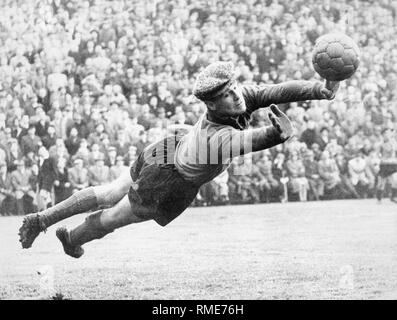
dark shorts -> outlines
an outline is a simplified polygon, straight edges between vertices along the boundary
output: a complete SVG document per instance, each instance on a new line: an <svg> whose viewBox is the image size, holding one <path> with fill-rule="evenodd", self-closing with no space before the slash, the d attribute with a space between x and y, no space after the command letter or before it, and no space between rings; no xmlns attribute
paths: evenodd
<svg viewBox="0 0 397 320"><path fill-rule="evenodd" d="M381 161L380 165L379 176L383 178L386 178L390 176L394 173L397 172L397 162L395 161Z"/></svg>
<svg viewBox="0 0 397 320"><path fill-rule="evenodd" d="M199 187L186 180L180 175L172 161L161 161L167 159L172 159L175 153L175 149L180 137L172 136L158 142L144 149L132 166L130 170L131 177L134 182L129 191L129 199L132 206L139 204L147 210L137 210L136 215L143 219L154 219L160 226L165 226L181 214L191 203L195 198L198 192Z"/></svg>

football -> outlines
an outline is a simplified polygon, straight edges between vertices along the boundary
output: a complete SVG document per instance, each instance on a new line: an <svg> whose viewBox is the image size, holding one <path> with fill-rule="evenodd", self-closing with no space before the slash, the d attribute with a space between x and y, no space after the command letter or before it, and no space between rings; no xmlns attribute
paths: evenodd
<svg viewBox="0 0 397 320"><path fill-rule="evenodd" d="M335 81L341 81L350 78L358 68L360 59L359 57L360 51L354 40L345 34L337 33L329 33L318 38L316 41L312 57L313 66L316 72L322 77L328 80Z"/></svg>

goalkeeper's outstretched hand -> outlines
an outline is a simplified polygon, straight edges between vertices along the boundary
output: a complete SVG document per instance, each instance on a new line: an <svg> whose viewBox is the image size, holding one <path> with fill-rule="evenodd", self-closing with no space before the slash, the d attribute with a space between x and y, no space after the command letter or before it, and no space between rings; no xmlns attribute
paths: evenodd
<svg viewBox="0 0 397 320"><path fill-rule="evenodd" d="M271 122L274 127L276 128L280 135L281 139L285 141L286 140L288 139L293 135L294 129L292 124L288 117L274 104L273 103L270 107L271 113L270 111L268 115Z"/></svg>
<svg viewBox="0 0 397 320"><path fill-rule="evenodd" d="M331 100L335 98L335 95L339 87L340 82L339 81L335 81L325 80L325 84L323 88L322 87L321 92L323 95L324 99L326 99Z"/></svg>

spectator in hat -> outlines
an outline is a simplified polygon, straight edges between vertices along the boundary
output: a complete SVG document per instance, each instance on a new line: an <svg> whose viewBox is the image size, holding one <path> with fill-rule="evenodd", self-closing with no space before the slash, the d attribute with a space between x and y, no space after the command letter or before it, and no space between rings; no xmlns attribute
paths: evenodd
<svg viewBox="0 0 397 320"><path fill-rule="evenodd" d="M115 164L110 167L109 176L110 174L109 180L112 181L118 178L124 171L129 170L129 167L124 164L124 159L122 156L118 156L117 155Z"/></svg>
<svg viewBox="0 0 397 320"><path fill-rule="evenodd" d="M89 178L89 184L92 186L96 186L105 184L109 182L110 180L109 167L105 165L105 162L104 155L101 153L97 154L96 154L94 158L95 164L89 168L88 172Z"/></svg>
<svg viewBox="0 0 397 320"><path fill-rule="evenodd" d="M75 158L73 162L73 165L68 171L69 180L71 184L72 192L75 193L75 192L83 189L89 186L89 181L88 170L84 167L84 163L83 159L79 158Z"/></svg>

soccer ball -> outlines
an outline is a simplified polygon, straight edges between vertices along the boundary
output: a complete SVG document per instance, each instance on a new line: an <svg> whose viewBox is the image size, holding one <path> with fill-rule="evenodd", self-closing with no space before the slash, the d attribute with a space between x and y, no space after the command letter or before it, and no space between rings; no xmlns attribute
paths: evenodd
<svg viewBox="0 0 397 320"><path fill-rule="evenodd" d="M359 57L360 51L354 40L344 34L334 33L330 33L317 38L312 57L313 66L316 72L322 77L328 80L335 81L341 81L350 78L356 71L359 65Z"/></svg>

